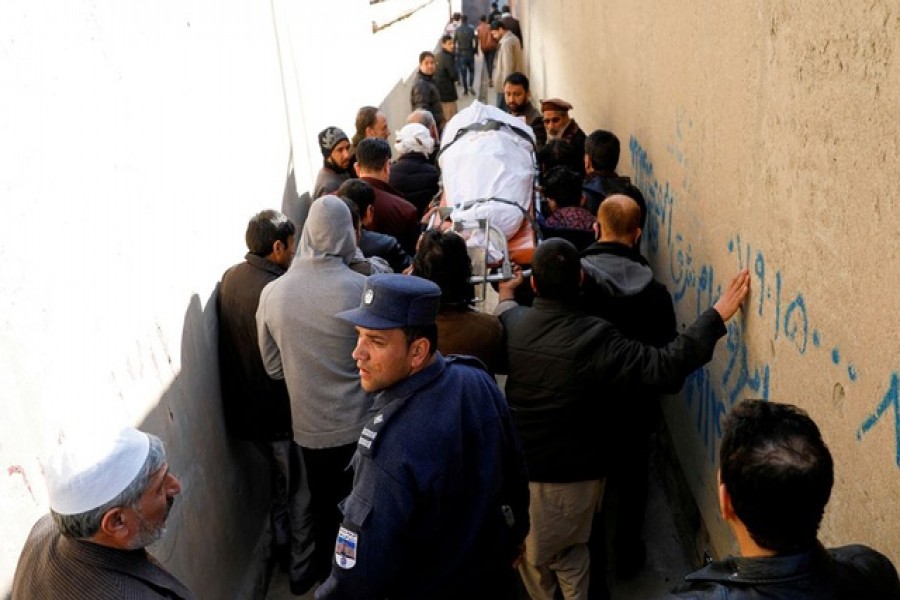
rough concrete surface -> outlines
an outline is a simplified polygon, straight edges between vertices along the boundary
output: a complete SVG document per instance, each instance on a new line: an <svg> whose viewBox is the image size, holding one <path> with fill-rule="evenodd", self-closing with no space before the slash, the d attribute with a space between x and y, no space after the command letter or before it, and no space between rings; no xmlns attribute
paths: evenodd
<svg viewBox="0 0 900 600"><path fill-rule="evenodd" d="M691 376L682 393L666 402L667 417L687 479L709 533L712 554L733 551L731 539L717 514L714 492L717 447L724 413L740 398L761 397L800 404L819 423L836 459L836 483L820 534L827 544L863 542L900 561L900 521L895 499L900 491L900 349L895 341L899 302L893 274L900 266L896 181L900 170L900 55L900 11L892 1L795 3L782 2L680 3L595 1L523 0L518 6L527 42L525 49L535 97L564 97L575 106L572 115L587 132L600 128L615 131L623 145L619 171L632 177L652 205L645 233L645 253L674 296L679 321L685 325L713 302L722 286L741 267L750 268L753 289L740 317L733 321L710 366Z"/></svg>

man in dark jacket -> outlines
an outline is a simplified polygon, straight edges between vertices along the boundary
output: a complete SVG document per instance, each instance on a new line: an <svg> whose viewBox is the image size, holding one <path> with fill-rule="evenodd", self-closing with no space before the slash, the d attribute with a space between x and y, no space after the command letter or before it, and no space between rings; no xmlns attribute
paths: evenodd
<svg viewBox="0 0 900 600"><path fill-rule="evenodd" d="M340 185L344 181L351 177L350 166L351 162L350 143L346 134L339 128L331 126L326 128L319 133L318 140L323 157L323 165L318 174L314 185L313 200L323 195L333 193Z"/></svg>
<svg viewBox="0 0 900 600"><path fill-rule="evenodd" d="M677 336L675 315L671 297L665 286L654 279L653 273L647 262L637 251L635 245L641 234L639 205L631 197L614 194L603 201L597 215L601 238L581 253L581 265L585 275L583 288L584 310L609 321L626 337L654 347L664 346ZM608 424L604 438L609 449L615 448L618 459L610 467L610 479L614 481L618 496L616 505L614 543L616 569L620 578L626 579L636 574L643 564L645 555L642 532L647 495L650 441L651 435L659 426L661 419L658 394L637 385L622 389L615 399L607 403L604 410ZM592 587L604 580L606 565L602 559L606 538L601 527L595 527L591 540L591 561Z"/></svg>
<svg viewBox="0 0 900 600"><path fill-rule="evenodd" d="M543 123L546 130L548 140L559 139L569 142L575 150L577 155L581 157L584 153L586 135L575 120L570 117L569 113L574 107L568 102L558 98L553 98L541 101L541 110L543 117ZM578 171L584 172L583 165Z"/></svg>
<svg viewBox="0 0 900 600"><path fill-rule="evenodd" d="M436 63L434 53L424 50L419 56L419 69L411 90L411 110L422 109L429 111L435 120L438 132L443 130L445 121L443 114L440 96L434 78Z"/></svg>
<svg viewBox="0 0 900 600"><path fill-rule="evenodd" d="M378 257L387 262L391 270L398 273L402 272L412 264L412 257L406 253L395 238L389 235L370 230L374 219L374 210L375 194L373 188L365 181L354 179L346 182L335 192L336 196L349 200L355 204L359 214L362 228L358 242L358 246L365 257Z"/></svg>
<svg viewBox="0 0 900 600"><path fill-rule="evenodd" d="M459 80L455 62L453 37L445 34L441 39L441 48L436 59L436 69L434 78L439 94L445 123L451 119L457 112L457 102L458 96L455 83Z"/></svg>
<svg viewBox="0 0 900 600"><path fill-rule="evenodd" d="M606 197L612 194L624 194L634 199L640 207L640 228L645 227L647 208L645 199L639 189L633 185L628 177L617 175L616 170L620 155L620 142L612 132L597 129L584 140L584 166L586 174L583 186L584 206L587 210L596 215L600 205ZM634 246L639 246L639 237Z"/></svg>
<svg viewBox="0 0 900 600"><path fill-rule="evenodd" d="M509 113L524 120L533 130L536 140L536 149L539 150L546 144L547 136L543 123L543 115L531 104L530 85L528 78L522 72L514 72L504 79L503 92L507 109Z"/></svg>
<svg viewBox="0 0 900 600"><path fill-rule="evenodd" d="M608 458L597 438L601 407L613 398L612 391L641 383L655 390L674 392L681 387L686 376L710 360L718 338L726 333L725 322L735 314L749 290L749 271L741 270L723 292L719 301L671 343L659 349L626 338L608 322L577 309L582 274L578 250L567 240L555 238L544 241L534 253L531 284L536 296L533 307L510 306L511 286L504 286L498 308L506 336L507 372L506 396L525 451L531 489L531 527L520 572L531 598L552 600L559 586L567 597L587 598L589 559L587 545L593 516L601 499Z"/></svg>
<svg viewBox="0 0 900 600"><path fill-rule="evenodd" d="M397 161L392 165L389 177L389 183L403 194L406 199L416 206L420 218L439 191L440 173L437 168L428 158L433 154L436 143L426 126L416 123L409 123L396 132L396 141L395 148L399 154Z"/></svg>
<svg viewBox="0 0 900 600"><path fill-rule="evenodd" d="M301 468L299 449L294 442L290 401L284 380L275 380L269 377L263 364L257 338L256 313L262 288L285 273L294 255L296 228L286 216L274 210L265 210L254 216L248 224L245 237L248 250L244 262L231 267L223 276L216 299L219 328L218 348L222 398L226 424L230 433L237 438L253 442L271 464L271 520L276 553L289 552L291 557L289 571L292 588L304 591L313 585L311 559L312 534L308 509L309 499L305 470Z"/></svg>
<svg viewBox="0 0 900 600"><path fill-rule="evenodd" d="M866 546L854 545L825 549L817 539L817 533L834 481L833 460L817 426L804 411L792 405L756 400L747 400L734 407L724 421L719 463L718 496L720 509L737 540L741 556L715 561L685 577L685 582L667 598L689 600L717 599L750 600L774 599L805 600L900 599L900 582L895 568L885 556Z"/></svg>
<svg viewBox="0 0 900 600"><path fill-rule="evenodd" d="M464 94L475 93L474 88L474 79L475 55L478 49L478 40L474 28L469 24L467 15L463 14L461 17L461 23L456 29L453 35L453 39L455 46L458 68L458 73L462 81L464 90Z"/></svg>
<svg viewBox="0 0 900 600"><path fill-rule="evenodd" d="M356 326L359 338L352 355L358 364L362 388L375 395L370 418L360 436L353 462L353 490L342 504L343 521L337 537L331 576L316 592L317 600L454 599L468 596L504 600L516 597L513 566L528 528L528 490L521 449L502 393L478 360L471 357L443 357L437 349L436 320L441 294L438 284L417 277L392 274L368 277L359 307L336 315Z"/></svg>

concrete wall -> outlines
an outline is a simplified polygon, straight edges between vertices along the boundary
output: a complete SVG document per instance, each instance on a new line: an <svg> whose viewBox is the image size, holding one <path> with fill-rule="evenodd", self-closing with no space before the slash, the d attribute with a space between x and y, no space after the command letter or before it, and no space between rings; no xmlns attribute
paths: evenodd
<svg viewBox="0 0 900 600"><path fill-rule="evenodd" d="M870 543L900 562L900 516L895 500L900 490L900 347L897 343L898 285L893 276L900 267L900 214L897 210L900 130L900 15L894 2L875 0L864 5L830 0L811 4L780 2L681 3L580 0L519 1L535 98L558 96L574 103L573 117L589 132L600 127L614 131L624 144L620 171L633 177L653 206L645 237L647 255L673 294L680 322L686 324L711 303L736 269L747 266L752 274L752 291L741 318L732 323L710 366L694 374L681 394L666 401L667 417L689 485L709 530L711 550L718 555L733 550L730 537L718 517L713 490L722 417L736 400L755 396L802 405L820 425L836 459L836 484L821 533L827 544Z"/></svg>
<svg viewBox="0 0 900 600"><path fill-rule="evenodd" d="M314 134L334 123L350 130L358 106L387 103L393 127L409 110L400 101L421 49L432 47L447 17L447 4L436 0L388 0L376 8L364 0L337 0L316 5L278 0L255 4L202 0L132 5L110 0L59 2L11 0L0 5L0 191L0 365L0 459L5 473L0 482L0 597L9 591L18 554L32 523L48 509L40 462L65 433L97 423L133 423L162 436L167 443L171 466L184 485L166 536L153 552L203 598L251 597L261 578L266 472L249 447L226 437L219 404L214 293L220 273L243 257L246 220L260 209L280 206L292 155L298 191L308 190L321 161ZM410 13L408 17L373 35L372 22Z"/></svg>

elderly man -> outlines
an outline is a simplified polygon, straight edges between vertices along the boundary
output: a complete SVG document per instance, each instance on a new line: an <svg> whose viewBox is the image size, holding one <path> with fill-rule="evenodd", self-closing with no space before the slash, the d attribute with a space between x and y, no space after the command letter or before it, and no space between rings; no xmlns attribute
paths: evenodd
<svg viewBox="0 0 900 600"><path fill-rule="evenodd" d="M491 22L491 32L498 44L496 59L493 74L493 86L497 93L497 106L503 110L507 109L502 87L507 77L516 71L524 73L525 69L524 57L520 40L510 29L511 22L507 19L502 19Z"/></svg>
<svg viewBox="0 0 900 600"><path fill-rule="evenodd" d="M833 459L816 425L805 412L794 406L759 400L747 400L735 406L725 420L719 458L718 497L721 514L736 538L741 555L713 562L685 577L685 582L668 598L690 600L727 598L737 600L768 599L803 600L900 599L900 582L895 568L885 556L867 546L853 545L827 549L817 540L817 532L835 480Z"/></svg>
<svg viewBox="0 0 900 600"><path fill-rule="evenodd" d="M159 438L128 426L115 433L81 432L66 439L44 468L51 512L39 520L31 531L22 551L13 582L12 600L54 599L81 600L112 600L124 598L157 599L193 599L193 594L148 554L145 548L162 537L169 512L181 487L177 478L169 471L163 443Z"/></svg>
<svg viewBox="0 0 900 600"><path fill-rule="evenodd" d="M318 198L323 195L333 193L343 182L351 177L350 165L351 161L350 143L346 134L339 128L331 126L324 129L318 135L319 146L323 156L323 164L318 173L314 187L313 199Z"/></svg>
<svg viewBox="0 0 900 600"><path fill-rule="evenodd" d="M360 436L354 462L353 491L342 505L344 518L337 538L331 575L315 594L318 599L352 598L358 600L480 597L496 599L515 598L513 566L528 528L527 507L528 490L519 446L502 393L477 359L465 357L443 357L437 350L436 320L441 294L438 284L416 277L390 274L369 277L359 307L336 315L357 326L358 342L353 352L363 389L375 395L371 416Z"/></svg>
<svg viewBox="0 0 900 600"><path fill-rule="evenodd" d="M559 590L565 599L587 598L590 560L587 545L593 516L602 497L610 457L597 435L602 406L613 398L613 391L640 384L652 389L675 392L683 383L685 377L711 359L717 340L726 333L725 322L735 314L749 289L749 272L743 269L723 291L720 299L670 344L660 349L627 339L608 322L577 310L582 274L578 252L569 241L557 238L544 241L534 253L531 284L537 297L532 307L515 306L509 286L501 289L500 319L504 328L508 363L506 395L525 452L530 480L532 529L528 536L520 574L532 599L553 600Z"/></svg>
<svg viewBox="0 0 900 600"><path fill-rule="evenodd" d="M577 122L569 117L569 111L574 108L569 102L556 98L541 101L541 112L543 116L543 123L546 130L548 140L560 139L570 143L579 157L583 157L585 144L586 134L582 131ZM584 172L582 164L580 171Z"/></svg>
<svg viewBox="0 0 900 600"><path fill-rule="evenodd" d="M316 581L327 573L334 538L340 519L336 505L349 491L352 479L346 469L355 447L355 442L367 418L369 399L360 386L351 354L355 341L354 328L333 317L336 311L356 306L366 277L350 269L358 247L350 210L341 198L328 195L314 202L300 240L297 256L286 273L263 288L256 316L261 355L268 374L273 378L285 380L291 402L294 438L300 447L309 482L316 557L316 574L292 587L294 593L302 593Z"/></svg>

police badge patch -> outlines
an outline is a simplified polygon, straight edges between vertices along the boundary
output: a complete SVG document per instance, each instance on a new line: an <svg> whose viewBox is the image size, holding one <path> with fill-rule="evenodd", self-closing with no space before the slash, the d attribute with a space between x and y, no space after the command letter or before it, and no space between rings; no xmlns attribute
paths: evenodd
<svg viewBox="0 0 900 600"><path fill-rule="evenodd" d="M346 569L350 569L355 566L357 553L358 535L344 527L341 526L338 533L335 550L335 563L341 568Z"/></svg>

